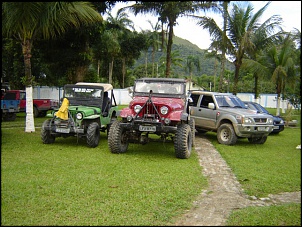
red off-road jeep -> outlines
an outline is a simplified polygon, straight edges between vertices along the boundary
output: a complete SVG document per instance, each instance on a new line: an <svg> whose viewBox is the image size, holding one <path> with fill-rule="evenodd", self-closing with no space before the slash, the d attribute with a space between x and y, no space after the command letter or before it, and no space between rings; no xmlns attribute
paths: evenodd
<svg viewBox="0 0 302 227"><path fill-rule="evenodd" d="M111 125L108 137L108 144L112 153L123 153L127 151L129 143L133 143L146 144L151 141L170 141L174 142L175 154L177 158L185 159L190 157L195 138L195 121L190 118L188 99L186 89L186 82L184 79L166 78L142 78L136 80L133 89L133 100L129 103L129 107L122 109L120 113L121 120L117 120ZM150 134L157 135L158 139L154 136L149 137Z"/></svg>

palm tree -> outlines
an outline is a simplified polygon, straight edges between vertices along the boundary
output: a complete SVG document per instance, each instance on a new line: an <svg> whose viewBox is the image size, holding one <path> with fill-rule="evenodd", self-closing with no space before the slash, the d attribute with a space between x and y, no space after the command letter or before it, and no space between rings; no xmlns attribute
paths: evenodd
<svg viewBox="0 0 302 227"><path fill-rule="evenodd" d="M165 76L170 78L171 64L171 54L174 34L173 29L177 22L177 18L192 13L194 13L200 9L207 10L217 3L210 1L181 1L173 2L175 1L157 2L152 2L136 1L136 3L131 6L123 7L130 9L136 15L139 13L152 13L159 16L159 21L163 23L163 24L167 24L168 40L167 48L166 61L166 69Z"/></svg>
<svg viewBox="0 0 302 227"><path fill-rule="evenodd" d="M186 68L188 69L189 73L190 81L189 86L189 90L191 89L191 85L193 80L192 74L193 76L193 70L195 66L197 70L200 71L200 60L198 56L193 56L191 55L187 57Z"/></svg>
<svg viewBox="0 0 302 227"><path fill-rule="evenodd" d="M244 64L253 72L259 73L263 75L269 75L276 88L277 98L277 110L276 115L279 116L280 114L280 110L281 94L285 92L285 84L291 82L295 76L296 68L295 60L296 58L296 52L292 38L289 34L284 39L281 35L277 44L272 45L258 55L255 61L250 59L245 60Z"/></svg>
<svg viewBox="0 0 302 227"><path fill-rule="evenodd" d="M150 20L148 20L148 22L150 25L152 29L149 36L149 40L152 47L152 77L154 77L154 64L155 52L158 50L160 42L159 37L159 30L161 29L161 25L159 24L159 20L154 26Z"/></svg>
<svg viewBox="0 0 302 227"><path fill-rule="evenodd" d="M4 37L17 39L22 47L22 52L24 57L25 75L22 79L23 83L26 87L26 123L25 132L35 132L33 113L32 84L33 86L34 79L31 72L31 60L33 41L40 38L45 39L49 39L62 34L70 27L80 27L83 23L85 24L102 21L102 17L93 7L92 3L82 2L2 2L2 34Z"/></svg>
<svg viewBox="0 0 302 227"><path fill-rule="evenodd" d="M107 41L111 44L109 49L107 47L109 55L111 55L111 62L109 65L109 83L112 83L113 66L114 62L114 58L120 54L121 48L119 42L119 38L126 32L127 28L130 28L131 30L135 30L133 22L128 17L128 15L123 8L122 8L117 11L115 18L111 13L107 12L108 16L107 20L111 25L111 29L106 33ZM125 57L122 57L122 65L123 83L123 87L124 85L124 80L126 72L126 61Z"/></svg>
<svg viewBox="0 0 302 227"><path fill-rule="evenodd" d="M239 74L243 59L248 51L255 49L255 44L253 41L254 34L260 33L261 34L269 34L274 31L274 29L280 25L282 20L279 16L273 15L263 23L260 23L261 16L262 16L270 3L269 1L268 3L254 14L252 14L253 8L249 3L245 10L242 6L242 8L235 4L234 3L231 15L229 15L229 20L228 24L229 30L229 39L232 45L229 53L233 59L233 63L235 67L235 71L233 91L232 93L236 95L237 93L237 86L239 78Z"/></svg>

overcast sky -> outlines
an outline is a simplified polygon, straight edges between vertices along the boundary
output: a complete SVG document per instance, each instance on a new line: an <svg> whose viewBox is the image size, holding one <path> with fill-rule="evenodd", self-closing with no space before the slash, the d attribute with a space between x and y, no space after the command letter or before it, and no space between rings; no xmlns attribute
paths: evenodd
<svg viewBox="0 0 302 227"><path fill-rule="evenodd" d="M273 15L278 15L282 17L283 21L282 25L285 31L292 31L294 27L301 31L301 1L272 1L261 18L262 18L262 22L264 21ZM208 31L197 25L193 19L185 17L181 17L177 19L178 26L177 24L174 28L174 34L177 36L187 40L196 45L202 49L207 49L210 44L210 37ZM136 29L139 33L142 30L153 30L147 20L151 21L154 26L157 21L157 17L151 16L151 14L145 14L147 15L139 14L136 16L128 12L129 19L133 21ZM255 13L269 1L250 1L254 8L253 13ZM222 25L222 18L216 14L208 13L204 14L202 13L199 15L205 15L211 17L213 17L218 25ZM118 3L110 13L115 17L118 9L127 5L124 3ZM247 1L241 1L242 4L247 3ZM128 3L128 5L135 4L134 0L133 3Z"/></svg>

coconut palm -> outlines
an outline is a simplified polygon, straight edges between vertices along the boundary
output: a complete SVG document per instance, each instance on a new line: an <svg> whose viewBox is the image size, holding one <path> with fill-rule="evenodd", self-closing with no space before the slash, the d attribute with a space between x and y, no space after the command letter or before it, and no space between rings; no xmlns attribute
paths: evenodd
<svg viewBox="0 0 302 227"><path fill-rule="evenodd" d="M26 123L25 132L35 132L33 113L32 88L34 80L31 71L31 59L33 43L35 39L49 39L62 34L70 27L80 27L81 25L95 22L102 21L101 15L94 9L92 4L87 2L2 2L2 34L4 37L16 39L22 45L22 52L24 57L25 75L22 79L23 83L26 87Z"/></svg>
<svg viewBox="0 0 302 227"><path fill-rule="evenodd" d="M188 14L197 12L199 10L207 10L216 5L216 2L210 1L178 1L152 2L136 1L136 3L131 6L123 7L131 10L136 16L139 12L145 14L150 13L158 15L159 21L163 23L163 24L167 24L168 40L167 48L166 61L166 71L165 73L166 77L170 77L171 65L171 54L174 34L173 29L177 22L177 18L182 16L186 16Z"/></svg>
<svg viewBox="0 0 302 227"><path fill-rule="evenodd" d="M255 47L255 43L253 43L254 34L263 34L265 33L267 37L274 33L276 28L280 26L282 20L279 16L275 15L272 16L263 23L260 22L261 17L269 6L270 2L269 2L254 14L253 13L253 8L249 3L246 8L233 4L232 12L229 16L229 20L228 24L229 30L229 39L232 45L230 50L230 54L234 64L235 68L234 84L232 93L236 95L237 93L237 86L239 78L239 74L243 59L248 51L252 51Z"/></svg>
<svg viewBox="0 0 302 227"><path fill-rule="evenodd" d="M275 84L277 97L277 106L276 115L279 116L280 114L280 110L281 94L284 94L285 88L286 83L290 83L296 80L292 79L296 76L296 66L295 62L296 58L296 51L294 43L291 36L289 34L284 37L280 36L280 40L275 44L262 51L257 57L255 61L250 59L245 60L244 64L253 72L256 72L263 75L268 75L271 79L274 84Z"/></svg>

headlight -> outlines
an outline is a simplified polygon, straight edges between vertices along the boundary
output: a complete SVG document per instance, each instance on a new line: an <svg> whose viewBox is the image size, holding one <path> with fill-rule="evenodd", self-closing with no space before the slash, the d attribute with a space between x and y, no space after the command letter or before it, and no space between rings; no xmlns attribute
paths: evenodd
<svg viewBox="0 0 302 227"><path fill-rule="evenodd" d="M282 118L280 121L280 124L284 124L284 120Z"/></svg>
<svg viewBox="0 0 302 227"><path fill-rule="evenodd" d="M77 120L81 120L83 118L83 114L81 113L77 113L76 116Z"/></svg>
<svg viewBox="0 0 302 227"><path fill-rule="evenodd" d="M162 115L166 115L168 112L168 108L166 106L162 106L160 109L160 111Z"/></svg>
<svg viewBox="0 0 302 227"><path fill-rule="evenodd" d="M139 105L135 105L134 108L135 113L138 113L140 111L142 107Z"/></svg>
<svg viewBox="0 0 302 227"><path fill-rule="evenodd" d="M273 124L273 118L268 118L268 122L269 124Z"/></svg>
<svg viewBox="0 0 302 227"><path fill-rule="evenodd" d="M251 118L247 117L243 117L243 123L246 124L252 124L253 122Z"/></svg>

